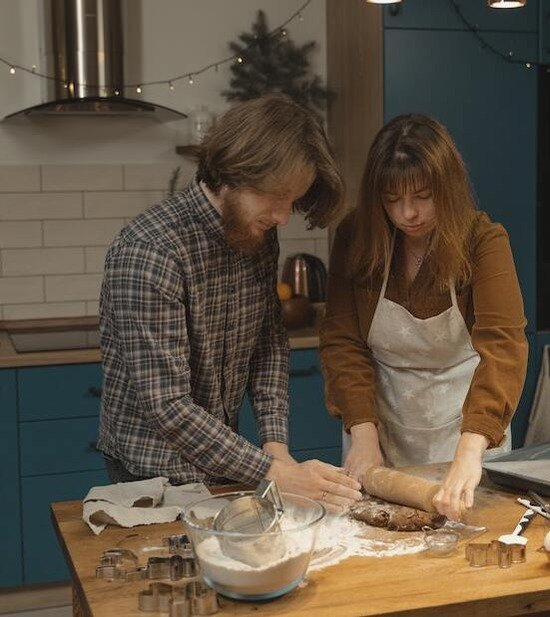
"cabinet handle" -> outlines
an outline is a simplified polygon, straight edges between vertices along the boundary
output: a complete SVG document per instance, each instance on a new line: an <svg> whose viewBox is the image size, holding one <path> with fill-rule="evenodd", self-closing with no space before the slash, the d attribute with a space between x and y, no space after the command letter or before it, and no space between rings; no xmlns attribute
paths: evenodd
<svg viewBox="0 0 550 617"><path fill-rule="evenodd" d="M318 366L312 365L311 367L303 369L298 369L290 370L289 377L307 377L315 375L320 373Z"/></svg>
<svg viewBox="0 0 550 617"><path fill-rule="evenodd" d="M101 398L102 393L102 389L94 386L92 386L88 388L88 393L94 397Z"/></svg>

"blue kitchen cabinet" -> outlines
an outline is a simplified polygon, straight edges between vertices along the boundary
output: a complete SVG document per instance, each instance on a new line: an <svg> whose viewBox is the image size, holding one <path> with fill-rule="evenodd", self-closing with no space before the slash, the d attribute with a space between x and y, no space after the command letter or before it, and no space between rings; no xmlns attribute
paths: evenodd
<svg viewBox="0 0 550 617"><path fill-rule="evenodd" d="M21 472L22 476L40 475L78 471L86 471L105 468L102 456L96 449L96 444L98 429L98 416L91 417L27 422L21 423L20 430Z"/></svg>
<svg viewBox="0 0 550 617"><path fill-rule="evenodd" d="M97 415L99 411L102 379L101 365L97 363L80 364L25 368L19 370L19 400L20 420L24 421L68 418Z"/></svg>
<svg viewBox="0 0 550 617"><path fill-rule="evenodd" d="M58 501L82 498L92 486L109 483L102 458L95 448L102 381L101 365L97 363L78 364L13 369L13 425L10 433L0 433L0 440L9 440L4 457L11 447L15 453L15 463L4 486L17 490L17 499L13 512L17 519L9 528L14 530L8 541L13 544L13 553L18 556L17 567L12 570L18 573L18 578L14 583L2 572L2 584L30 584L66 580L69 576L50 518L49 504ZM10 564L11 557L2 563ZM5 512L11 513L11 508L6 507Z"/></svg>
<svg viewBox="0 0 550 617"><path fill-rule="evenodd" d="M0 373L0 481L2 488L2 502L0 510L0 527L2 531L0 569L0 586L14 586L22 583L21 524L21 514L19 484L19 462L17 428L16 370L12 369L2 369Z"/></svg>
<svg viewBox="0 0 550 617"><path fill-rule="evenodd" d="M389 28L458 30L467 28L457 14L449 0L410 0L395 6L386 8L384 16L384 27ZM486 0L458 0L459 7L465 19L476 28L483 31L536 32L538 25L537 2L529 2L520 10L503 10L491 9L487 4Z"/></svg>
<svg viewBox="0 0 550 617"><path fill-rule="evenodd" d="M51 520L50 502L82 499L92 486L109 484L106 471L97 471L37 476L23 478L21 484L22 495L24 579L25 584L52 582L71 579Z"/></svg>
<svg viewBox="0 0 550 617"><path fill-rule="evenodd" d="M339 464L341 453L341 422L330 416L326 409L324 401L324 384L320 364L318 349L292 350L290 361L289 390L290 405L289 424L289 449L298 461L313 458L318 458L324 461ZM255 422L250 404L246 399L240 411L239 429L241 434L257 446L258 442Z"/></svg>

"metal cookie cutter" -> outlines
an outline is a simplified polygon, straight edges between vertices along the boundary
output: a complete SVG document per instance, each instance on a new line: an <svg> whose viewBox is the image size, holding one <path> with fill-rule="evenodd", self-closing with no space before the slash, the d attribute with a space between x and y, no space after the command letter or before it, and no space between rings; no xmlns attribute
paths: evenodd
<svg viewBox="0 0 550 617"><path fill-rule="evenodd" d="M194 581L181 586L175 586L163 583L151 583L148 589L138 593L138 608L144 612L166 612L171 617L187 617L209 615L216 613L219 608L218 598L215 591L200 581Z"/></svg>
<svg viewBox="0 0 550 617"><path fill-rule="evenodd" d="M104 551L100 559L99 565L96 568L96 578L111 580L123 580L128 581L139 580L145 577L145 568L139 567L137 557L133 552L126 549L120 549L117 548Z"/></svg>
<svg viewBox="0 0 550 617"><path fill-rule="evenodd" d="M169 536L163 539L163 544L168 547L168 552L171 554L175 554L179 555L193 557L194 555L193 548L188 536L185 533L180 535L175 535Z"/></svg>
<svg viewBox="0 0 550 617"><path fill-rule="evenodd" d="M185 558L176 554L169 557L149 557L146 568L147 578L152 580L168 578L174 581L184 578L191 578L196 576L197 572L197 563L193 557L189 557Z"/></svg>
<svg viewBox="0 0 550 617"><path fill-rule="evenodd" d="M501 568L507 568L516 563L521 563L526 561L526 546L523 544L506 544L498 540L494 540L488 543L471 543L466 546L466 557L471 567L480 567L490 565L497 565Z"/></svg>
<svg viewBox="0 0 550 617"><path fill-rule="evenodd" d="M183 556L179 554L174 554L167 557L150 557L145 566L139 566L137 557L131 550L118 549L109 549L102 554L99 564L96 568L96 577L108 580L131 581L140 580L146 578L152 580L169 579L174 581L187 578L188 579L196 577L198 572L197 562L193 556Z"/></svg>

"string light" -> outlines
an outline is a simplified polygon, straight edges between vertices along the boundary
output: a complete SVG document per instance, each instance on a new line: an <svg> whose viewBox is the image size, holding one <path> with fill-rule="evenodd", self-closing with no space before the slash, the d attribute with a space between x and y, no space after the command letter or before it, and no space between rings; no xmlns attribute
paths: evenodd
<svg viewBox="0 0 550 617"><path fill-rule="evenodd" d="M462 22L480 44L482 48L487 50L509 63L521 65L528 69L534 66L539 66L539 62L523 59L513 59L514 54L513 51L503 52L485 40L480 34L477 27L472 24L467 20L462 12L458 3L454 0L449 0L450 3L457 15ZM501 7L496 7L496 2L493 8L503 8Z"/></svg>
<svg viewBox="0 0 550 617"><path fill-rule="evenodd" d="M12 75L13 75L17 72L16 71L15 67L11 66L9 69L9 73Z"/></svg>
<svg viewBox="0 0 550 617"><path fill-rule="evenodd" d="M115 96L119 96L120 95L120 91L117 89L116 88L114 92Z"/></svg>
<svg viewBox="0 0 550 617"><path fill-rule="evenodd" d="M191 72L187 72L167 79L130 84L125 84L124 88L133 88L140 95L144 86L157 85L167 85L170 90L173 90L173 83L187 78L190 85L194 84L194 78L213 68L218 73L219 66L233 62L243 63L245 59L242 54L234 54L234 55L218 60ZM53 76L38 72L36 65L32 65L32 68L23 67L0 57L0 64L7 66L11 74L14 74L16 69L43 79L59 83L64 89L68 89L74 91L75 86L91 87L98 88L106 88L106 84L76 83L71 82L70 87L63 80ZM304 20L303 13L307 7L311 4L312 0L305 0L301 6L283 23L269 32L268 37L274 38L280 36L286 37L288 33L285 27L290 23L296 19L300 21ZM257 43L253 42L244 51L252 47ZM120 91L115 91L115 94L119 95ZM257 35L253 39L258 40Z"/></svg>
<svg viewBox="0 0 550 617"><path fill-rule="evenodd" d="M169 82L169 89L170 91L174 91L174 84L171 82Z"/></svg>

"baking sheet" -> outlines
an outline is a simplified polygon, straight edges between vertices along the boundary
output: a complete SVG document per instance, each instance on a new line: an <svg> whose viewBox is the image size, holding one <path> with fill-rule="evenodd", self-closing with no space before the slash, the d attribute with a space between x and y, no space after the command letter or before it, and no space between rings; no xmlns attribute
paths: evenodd
<svg viewBox="0 0 550 617"><path fill-rule="evenodd" d="M531 490L550 497L550 443L546 443L515 450L507 454L490 459L484 462L483 467L491 480L497 484L525 492Z"/></svg>

